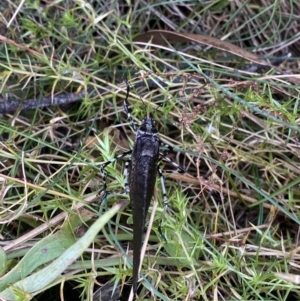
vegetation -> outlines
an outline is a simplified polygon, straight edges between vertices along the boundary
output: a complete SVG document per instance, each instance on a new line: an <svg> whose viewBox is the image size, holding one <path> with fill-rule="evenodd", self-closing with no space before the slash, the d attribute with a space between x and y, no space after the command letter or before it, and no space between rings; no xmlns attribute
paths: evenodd
<svg viewBox="0 0 300 301"><path fill-rule="evenodd" d="M103 183L99 168L102 163L129 148L134 138L123 108L127 78L132 88L129 98L133 118L138 125L146 114L153 114L163 142L172 146L174 151L167 155L187 170L187 174L175 174L172 165L162 162L170 207L162 222L162 228L166 243L158 232L163 210L159 178L148 218L141 278L138 294L140 300L295 300L300 299L299 258L300 192L299 96L300 82L298 69L299 52L300 4L296 1L164 1L73 1L4 1L0 5L0 75L1 79L0 122L0 300L118 300L131 300L132 219L128 196L122 194L124 161L116 162L107 168L110 174L108 188L111 193L105 202L98 204ZM18 109L8 109L16 102Z"/></svg>

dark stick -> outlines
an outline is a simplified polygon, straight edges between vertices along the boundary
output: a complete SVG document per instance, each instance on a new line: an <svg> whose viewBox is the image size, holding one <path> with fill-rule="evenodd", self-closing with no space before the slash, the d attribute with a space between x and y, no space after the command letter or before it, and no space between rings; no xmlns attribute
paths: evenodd
<svg viewBox="0 0 300 301"><path fill-rule="evenodd" d="M40 107L56 106L60 105L67 104L78 101L89 95L90 96L94 96L98 94L103 94L107 93L113 89L108 85L102 89L98 89L98 92L94 87L89 87L87 91L82 91L78 93L63 93L56 95L45 97L22 100L9 96L7 99L2 97L2 100L0 97L0 114L13 113L19 109L22 111L39 108ZM167 83L158 77L158 75L152 74L150 75L155 78L155 80L151 78L146 79L141 79L133 85L134 87L145 86L146 81L149 88L156 88L160 86L165 87L168 85ZM270 69L269 66L260 65L256 64L251 64L243 66L240 70L244 71L261 73ZM283 61L287 59L292 59L287 54L286 56L272 60L271 63L275 66L280 65ZM171 79L171 83L174 84L180 83L183 81L180 75ZM196 82L202 82L197 76L188 79ZM183 71L188 66L181 66ZM234 77L238 80L239 77L238 74ZM206 75L211 76L210 72L207 72ZM214 77L218 76L218 74L214 73Z"/></svg>
<svg viewBox="0 0 300 301"><path fill-rule="evenodd" d="M24 111L41 107L55 106L67 104L78 101L82 99L89 94L87 91L82 91L78 93L63 93L58 95L39 98L28 99L23 101L12 97L10 97L7 99L0 101L0 114L13 113L19 109L22 111Z"/></svg>

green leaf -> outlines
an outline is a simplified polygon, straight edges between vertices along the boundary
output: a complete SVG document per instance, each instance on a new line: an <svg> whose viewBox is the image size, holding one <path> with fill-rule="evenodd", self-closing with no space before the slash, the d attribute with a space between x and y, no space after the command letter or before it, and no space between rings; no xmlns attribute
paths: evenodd
<svg viewBox="0 0 300 301"><path fill-rule="evenodd" d="M167 231L167 236L168 240L164 247L166 251L172 258L176 258L181 265L182 266L190 266L191 262L194 261L193 258L195 256L190 256L194 253L193 251L196 243L192 237L186 232L184 230L179 233L169 230Z"/></svg>
<svg viewBox="0 0 300 301"><path fill-rule="evenodd" d="M19 295L21 291L23 296L27 297L23 300L30 300L36 291L41 290L59 278L62 273L66 270L68 266L76 260L88 247L93 241L95 237L102 228L121 208L125 202L123 202L116 205L100 217L79 240L62 253L60 257L59 257L46 267L14 284L9 287L0 293L0 299L15 301L21 297ZM40 252L39 257L47 257L48 249L41 253ZM38 255L33 258L38 261ZM0 279L0 283L2 284L3 279ZM65 239L65 243L70 241ZM32 265L34 260L30 261ZM63 242L57 241L61 244ZM27 271L29 268L27 264ZM22 262L24 262L23 258ZM40 256L45 255L47 256Z"/></svg>
<svg viewBox="0 0 300 301"><path fill-rule="evenodd" d="M8 285L13 284L29 275L33 271L40 266L58 257L68 248L75 242L75 237L71 232L64 230L60 230L52 235L48 236L35 245L12 270L0 279L0 291L3 291Z"/></svg>
<svg viewBox="0 0 300 301"><path fill-rule="evenodd" d="M5 252L0 246L0 275L3 275L7 269L8 263L7 257Z"/></svg>

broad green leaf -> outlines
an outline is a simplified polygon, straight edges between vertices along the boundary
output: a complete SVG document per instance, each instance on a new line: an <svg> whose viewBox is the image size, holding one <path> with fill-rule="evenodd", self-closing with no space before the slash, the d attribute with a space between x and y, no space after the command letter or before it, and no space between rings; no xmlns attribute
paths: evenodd
<svg viewBox="0 0 300 301"><path fill-rule="evenodd" d="M68 266L76 260L88 247L93 241L95 237L102 228L121 208L125 202L123 202L116 205L100 217L78 241L71 246L59 257L46 267L14 284L9 287L0 293L0 299L15 301L20 300L20 292L22 295L23 300L30 300L34 294L58 279L62 273L66 270Z"/></svg>
<svg viewBox="0 0 300 301"><path fill-rule="evenodd" d="M70 232L65 230L61 230L51 235L50 235L43 239L39 242L31 249L28 252L16 266L12 270L2 277L0 279L0 291L3 291L7 286L15 283L26 277L37 268L42 265L58 257L75 242L75 236Z"/></svg>
<svg viewBox="0 0 300 301"><path fill-rule="evenodd" d="M8 262L6 254L2 248L0 246L0 275L3 275L7 269Z"/></svg>

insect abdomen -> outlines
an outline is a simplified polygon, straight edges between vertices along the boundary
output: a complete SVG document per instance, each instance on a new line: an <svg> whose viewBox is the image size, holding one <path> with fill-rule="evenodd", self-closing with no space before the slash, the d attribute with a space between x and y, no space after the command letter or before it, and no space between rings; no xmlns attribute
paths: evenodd
<svg viewBox="0 0 300 301"><path fill-rule="evenodd" d="M157 171L157 165L159 157L159 147L160 145L158 136L154 134L141 133L138 131L132 153L131 162L129 170L129 192L132 209L133 221L133 291L135 292L137 287L138 275L140 263L140 256L143 238L146 217L154 191Z"/></svg>

